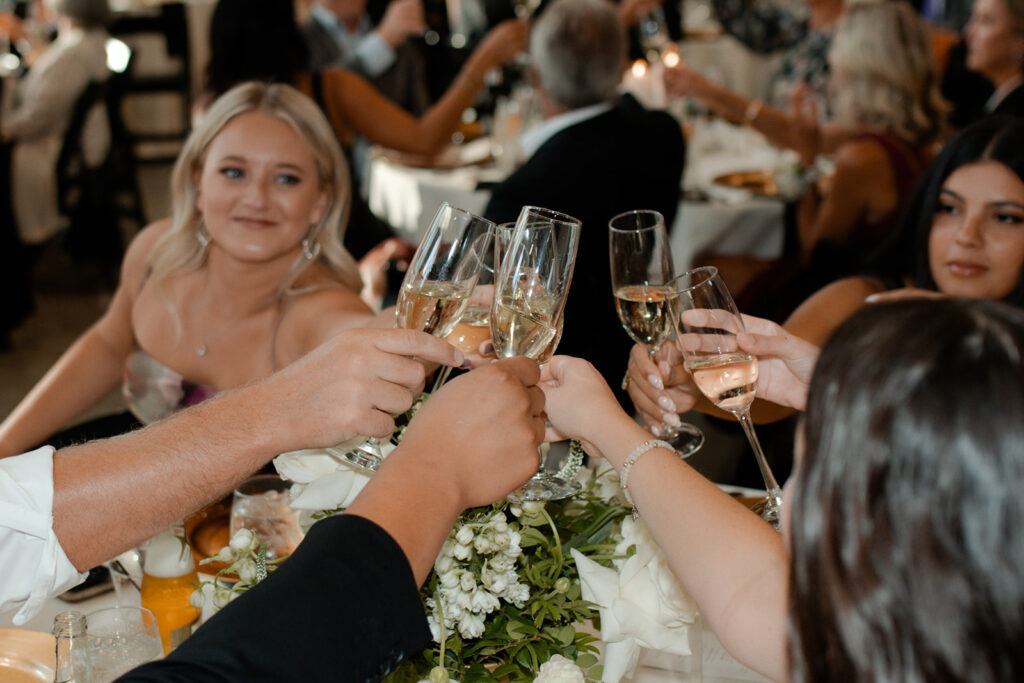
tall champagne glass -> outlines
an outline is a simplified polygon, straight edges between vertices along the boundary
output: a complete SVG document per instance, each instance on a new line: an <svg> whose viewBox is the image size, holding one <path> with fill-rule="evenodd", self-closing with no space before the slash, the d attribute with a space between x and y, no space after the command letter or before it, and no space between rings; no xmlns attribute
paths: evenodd
<svg viewBox="0 0 1024 683"><path fill-rule="evenodd" d="M564 214L542 208L526 206L522 209L496 281L490 320L491 337L498 357L526 356L543 363L552 355L561 333L565 303L571 282L579 239L581 222ZM550 500L567 497L579 491L579 483L564 480L541 470L520 489L509 496L512 501Z"/></svg>
<svg viewBox="0 0 1024 683"><path fill-rule="evenodd" d="M624 329L635 342L645 346L653 363L662 344L675 335L676 319L678 315L676 288L668 286L674 276L673 265L667 229L662 214L652 210L636 210L622 213L612 218L609 223L609 243L611 278L616 309ZM662 438L670 442L681 456L686 457L697 451L704 442L704 434L691 424L683 423L680 427L664 426Z"/></svg>
<svg viewBox="0 0 1024 683"><path fill-rule="evenodd" d="M677 341L688 369L701 392L716 406L733 414L741 424L753 450L766 485L767 495L754 509L764 520L779 528L782 496L780 488L766 460L750 418L749 409L754 398L758 376L758 360L738 347L736 336L744 331L743 321L727 288L714 267L702 267L683 273L675 281L680 312Z"/></svg>
<svg viewBox="0 0 1024 683"><path fill-rule="evenodd" d="M492 222L443 201L410 262L399 293L396 309L397 327L423 331L442 338L448 335L458 322L469 301L488 250L492 248ZM365 439L355 447L345 449L350 443L327 450L346 462L375 472L383 458L378 441Z"/></svg>

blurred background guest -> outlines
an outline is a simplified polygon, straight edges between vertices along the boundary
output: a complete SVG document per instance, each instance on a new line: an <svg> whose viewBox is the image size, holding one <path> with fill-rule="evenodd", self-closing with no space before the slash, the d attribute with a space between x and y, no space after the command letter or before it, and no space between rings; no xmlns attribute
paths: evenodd
<svg viewBox="0 0 1024 683"><path fill-rule="evenodd" d="M629 94L618 96L617 89L626 56L625 32L614 6L602 0L556 0L543 11L531 30L529 54L545 121L522 137L520 147L528 161L495 188L484 215L497 223L514 221L523 205L541 206L574 216L583 222L575 273L565 309L566 322L559 350L588 359L617 387L631 342L620 327L610 295L612 291L608 261L608 221L618 213L637 208L660 210L670 227L675 216L686 147L679 124L666 113L646 110Z"/></svg>
<svg viewBox="0 0 1024 683"><path fill-rule="evenodd" d="M301 26L310 53L309 68L314 71L330 67L348 68L365 77L393 101L417 116L428 108L430 101L427 85L426 62L419 46L409 41L411 37L422 35L426 29L422 0L394 0L388 4L379 23L375 27L367 12L366 0L318 0L310 6L309 15Z"/></svg>
<svg viewBox="0 0 1024 683"><path fill-rule="evenodd" d="M994 90L984 105L984 113L1010 114L1017 116L1024 115L1024 0L975 0L970 20L964 30L967 48L966 63L967 68L981 75L992 83Z"/></svg>
<svg viewBox="0 0 1024 683"><path fill-rule="evenodd" d="M33 266L46 242L59 231L57 163L76 103L91 82L104 82L109 76L106 61L105 43L109 36L104 27L109 17L107 0L53 0L51 6L58 31L57 40L21 57L33 65L24 78L4 78L0 131L4 143L0 159L5 168L0 174L7 180L0 189L4 196L0 210L3 255L0 264L9 298L0 315L0 351L10 346L9 335L33 309L31 279ZM102 106L98 105L88 114L82 138L86 164L99 165L109 148L110 133ZM0 27L10 43L23 43L29 32L16 15L4 13Z"/></svg>

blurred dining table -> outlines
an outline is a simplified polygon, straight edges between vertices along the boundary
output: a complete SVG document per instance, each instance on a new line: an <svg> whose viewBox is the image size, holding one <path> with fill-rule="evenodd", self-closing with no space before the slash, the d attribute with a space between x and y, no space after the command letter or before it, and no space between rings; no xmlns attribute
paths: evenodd
<svg viewBox="0 0 1024 683"><path fill-rule="evenodd" d="M676 270L688 269L699 252L712 249L717 254L740 255L768 259L780 256L783 244L784 200L763 188L724 185L718 180L727 175L746 172L770 175L774 169L792 161L790 154L772 147L759 133L717 119L699 118L691 121L687 155L677 214L669 229ZM486 137L448 148L434 160L411 158L378 148L370 152L365 186L370 210L389 223L405 238L417 243L442 200L474 213L483 213L490 196L490 188L505 178L511 166L492 154L492 142Z"/></svg>

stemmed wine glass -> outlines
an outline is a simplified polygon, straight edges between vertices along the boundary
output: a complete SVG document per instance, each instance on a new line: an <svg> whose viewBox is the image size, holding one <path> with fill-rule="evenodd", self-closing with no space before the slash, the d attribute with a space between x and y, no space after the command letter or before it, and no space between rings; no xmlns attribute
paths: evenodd
<svg viewBox="0 0 1024 683"><path fill-rule="evenodd" d="M397 302L396 315L398 327L423 331L440 338L447 336L459 321L470 299L487 251L491 248L494 223L443 201L407 268ZM344 461L370 471L376 471L383 459L378 441L364 439L352 448L346 448L351 442L327 450Z"/></svg>
<svg viewBox="0 0 1024 683"><path fill-rule="evenodd" d="M702 267L684 273L675 280L680 315L677 341L688 369L701 392L716 406L733 414L741 424L753 450L766 485L768 495L753 508L764 520L779 529L782 497L780 488L767 462L754 430L749 411L754 398L758 376L758 360L738 347L736 336L744 331L743 321L729 292L715 267Z"/></svg>
<svg viewBox="0 0 1024 683"><path fill-rule="evenodd" d="M609 243L611 278L617 313L625 330L634 341L645 346L653 363L662 344L674 335L678 313L674 288L668 285L674 276L672 258L667 231L662 213L651 210L635 210L619 214L609 221ZM684 422L679 428L665 425L662 438L671 443L683 458L697 451L703 444L704 436L700 429Z"/></svg>
<svg viewBox="0 0 1024 683"><path fill-rule="evenodd" d="M494 297L494 283L499 271L502 257L511 241L515 226L514 221L496 225L493 229L493 248L485 250L483 261L476 285L458 323L446 338L446 340L467 355L479 353L480 344L490 339L490 313ZM441 369L442 376L446 377L451 368L446 366ZM443 380L439 380L435 385L435 391Z"/></svg>
<svg viewBox="0 0 1024 683"><path fill-rule="evenodd" d="M498 357L526 356L542 363L551 358L560 338L565 304L571 281L579 239L581 223L575 218L543 208L527 206L521 210L511 241L501 261L490 318L491 337ZM581 488L576 481L566 481L550 473L539 471L520 489L510 494L509 499L515 501L555 500L575 494Z"/></svg>

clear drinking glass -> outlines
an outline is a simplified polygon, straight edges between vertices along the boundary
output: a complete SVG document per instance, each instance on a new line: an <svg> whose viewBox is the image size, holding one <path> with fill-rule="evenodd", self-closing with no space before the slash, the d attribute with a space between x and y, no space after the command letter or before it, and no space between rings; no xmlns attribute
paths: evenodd
<svg viewBox="0 0 1024 683"><path fill-rule="evenodd" d="M687 367L700 391L716 406L733 414L741 424L753 450L767 489L767 495L755 508L762 518L778 529L780 524L781 490L766 460L750 419L749 410L755 395L758 376L758 360L738 347L736 337L744 331L743 321L727 288L714 267L702 267L684 273L674 281L680 311L677 341Z"/></svg>
<svg viewBox="0 0 1024 683"><path fill-rule="evenodd" d="M528 356L541 364L550 358L560 339L566 299L571 282L579 240L581 222L575 218L543 208L527 206L522 209L509 246L501 261L490 318L491 337L498 357ZM513 501L550 500L567 497L579 491L579 483L566 481L550 473L540 471L520 489L509 496Z"/></svg>
<svg viewBox="0 0 1024 683"><path fill-rule="evenodd" d="M494 297L494 285L502 257L511 241L515 226L514 221L495 226L493 230L493 248L486 250L476 285L458 323L445 339L466 354L478 354L481 343L490 339L490 312ZM445 366L441 372L451 369Z"/></svg>
<svg viewBox="0 0 1024 683"><path fill-rule="evenodd" d="M289 506L289 491L292 483L276 475L268 474L254 476L241 484L233 491L230 519L230 533L232 537L239 529L246 528L253 532L259 543L268 543L266 558L271 560L291 554L302 540L302 532L299 523L299 513Z"/></svg>
<svg viewBox="0 0 1024 683"><path fill-rule="evenodd" d="M87 614L87 647L91 664L93 683L108 683L136 667L162 657L163 651L156 619L151 611L142 607L130 606L120 606L95 611Z"/></svg>
<svg viewBox="0 0 1024 683"><path fill-rule="evenodd" d="M487 253L492 247L492 222L443 201L411 260L403 281L396 307L397 327L423 331L442 338L448 335L459 321L469 301ZM376 471L384 458L379 446L389 439L376 440L371 438L344 444L327 450L344 461L371 472ZM447 377L447 366L439 373L432 391L437 390Z"/></svg>
<svg viewBox="0 0 1024 683"><path fill-rule="evenodd" d="M611 277L616 309L624 329L635 342L645 346L653 363L662 344L674 336L678 314L677 297L674 286L668 286L675 276L668 234L662 214L652 210L636 210L622 213L612 218L609 223L609 245ZM703 444L704 436L700 429L684 422L680 427L664 426L663 439L671 443L683 458L697 451Z"/></svg>

